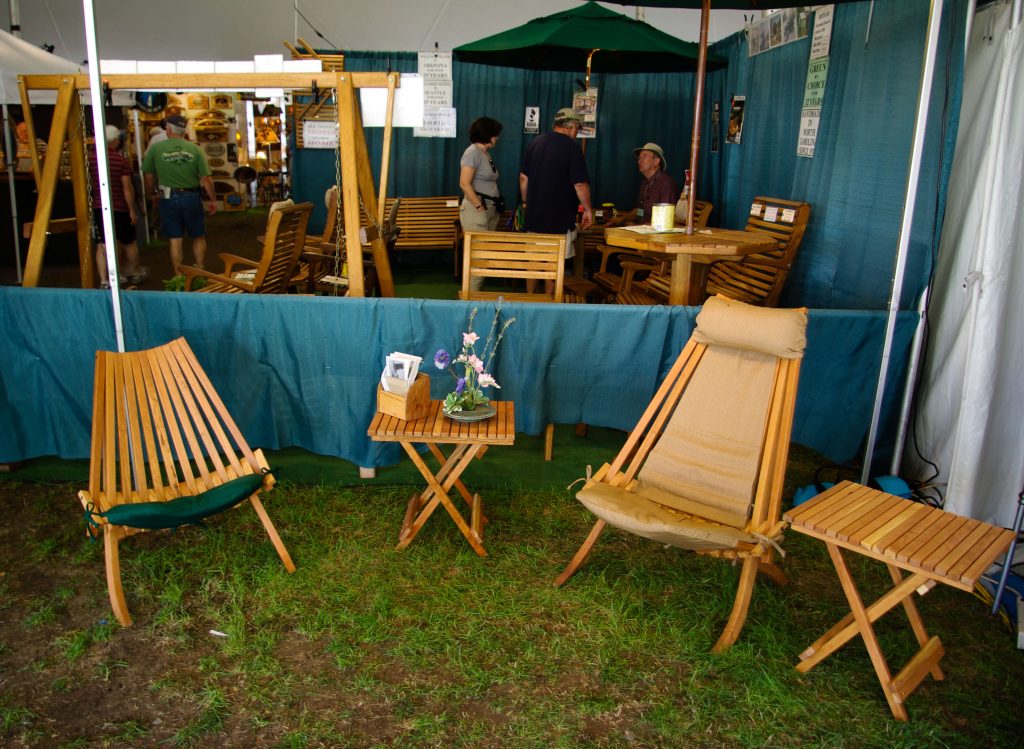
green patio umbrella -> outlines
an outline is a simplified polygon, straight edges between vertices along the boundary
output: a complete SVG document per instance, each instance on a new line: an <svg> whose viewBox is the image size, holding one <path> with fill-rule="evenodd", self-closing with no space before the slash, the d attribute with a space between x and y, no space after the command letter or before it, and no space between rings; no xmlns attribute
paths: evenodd
<svg viewBox="0 0 1024 749"><path fill-rule="evenodd" d="M522 25L453 49L456 59L465 62L540 70L572 72L585 70L589 79L590 73L689 72L697 70L698 44L683 41L650 25L603 7L592 1L576 7L532 20ZM724 66L725 60L716 56L708 60L712 67Z"/></svg>

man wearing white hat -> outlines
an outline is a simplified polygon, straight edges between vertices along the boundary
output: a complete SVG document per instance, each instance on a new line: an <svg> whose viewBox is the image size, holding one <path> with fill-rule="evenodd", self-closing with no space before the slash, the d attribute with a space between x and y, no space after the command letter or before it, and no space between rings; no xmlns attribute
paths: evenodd
<svg viewBox="0 0 1024 749"><path fill-rule="evenodd" d="M662 203L676 204L680 194L677 184L666 170L667 164L662 148L657 143L649 142L641 147L632 150L637 162L638 168L644 179L639 189L636 206L633 210L616 216L608 222L606 226L616 226L632 224L651 224L652 206Z"/></svg>

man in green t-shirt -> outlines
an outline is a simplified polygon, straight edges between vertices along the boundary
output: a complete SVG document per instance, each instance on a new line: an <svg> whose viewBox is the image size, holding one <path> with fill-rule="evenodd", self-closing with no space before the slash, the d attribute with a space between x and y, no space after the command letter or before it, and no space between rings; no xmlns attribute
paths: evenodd
<svg viewBox="0 0 1024 749"><path fill-rule="evenodd" d="M166 119L167 140L152 145L145 154L143 164L147 193L160 195L159 208L164 232L169 240L171 260L176 273L182 263L183 239L186 229L192 240L192 249L196 266L203 267L206 251L205 224L202 196L204 190L209 200L209 214L213 215L218 207L210 170L203 153L197 146L184 138L187 122L181 115L172 115Z"/></svg>

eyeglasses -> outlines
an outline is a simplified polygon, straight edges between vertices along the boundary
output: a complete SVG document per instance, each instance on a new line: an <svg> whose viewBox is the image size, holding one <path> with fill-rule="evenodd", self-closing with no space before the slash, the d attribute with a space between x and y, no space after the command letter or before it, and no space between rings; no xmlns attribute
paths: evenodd
<svg viewBox="0 0 1024 749"><path fill-rule="evenodd" d="M497 173L498 170L497 170L492 158L488 155L488 160L493 173Z"/></svg>

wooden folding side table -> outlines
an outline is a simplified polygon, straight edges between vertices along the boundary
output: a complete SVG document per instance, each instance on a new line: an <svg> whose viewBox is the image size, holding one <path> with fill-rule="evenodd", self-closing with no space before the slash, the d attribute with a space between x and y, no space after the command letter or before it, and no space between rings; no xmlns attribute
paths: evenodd
<svg viewBox="0 0 1024 749"><path fill-rule="evenodd" d="M429 414L421 419L407 421L377 412L367 432L374 442L399 442L427 482L427 487L410 498L399 536L398 549L410 544L440 503L479 556L488 556L483 544L483 527L487 520L484 514L482 501L478 493L471 494L460 477L473 459L481 457L489 445L513 445L515 432L514 405L511 401L491 402L498 412L490 419L470 423L456 422L443 415L441 401L431 401ZM416 443L425 443L440 466L435 474L417 450ZM448 494L453 486L470 509L470 522L466 520ZM440 444L453 444L455 449L447 456L441 451Z"/></svg>
<svg viewBox="0 0 1024 749"><path fill-rule="evenodd" d="M923 595L938 582L971 592L977 580L1009 546L1014 532L846 481L839 484L783 515L794 530L825 542L852 611L801 654L797 670L805 673L856 636L861 635L894 717L906 721L905 701L929 672L936 681L945 678L938 664L944 653L940 638L927 635L922 619L911 597L914 592ZM875 621L901 603L921 648L896 675L892 676L872 626ZM884 562L895 586L871 605L863 604L841 550L845 549ZM905 579L902 570L911 573Z"/></svg>

